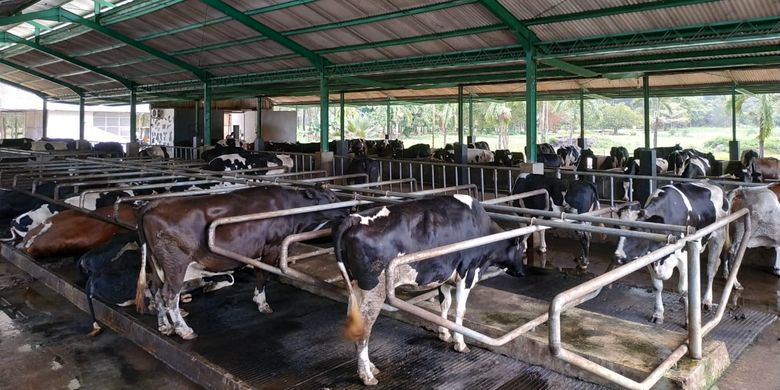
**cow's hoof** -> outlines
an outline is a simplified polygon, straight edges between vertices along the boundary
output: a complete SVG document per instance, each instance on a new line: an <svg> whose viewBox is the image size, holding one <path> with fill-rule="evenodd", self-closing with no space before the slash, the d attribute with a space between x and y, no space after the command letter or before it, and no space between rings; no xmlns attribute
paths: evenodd
<svg viewBox="0 0 780 390"><path fill-rule="evenodd" d="M186 294L181 294L180 298L180 302L183 303L190 303L192 300L192 295L188 293Z"/></svg>
<svg viewBox="0 0 780 390"><path fill-rule="evenodd" d="M438 332L438 338L442 341L448 343L452 341L452 337L449 331L445 332Z"/></svg>
<svg viewBox="0 0 780 390"><path fill-rule="evenodd" d="M173 334L173 327L170 325L160 325L162 326L158 326L158 331L164 335L169 336Z"/></svg>
<svg viewBox="0 0 780 390"><path fill-rule="evenodd" d="M709 312L714 310L717 309L717 304L714 304L710 302L704 302L702 305L704 310Z"/></svg>
<svg viewBox="0 0 780 390"><path fill-rule="evenodd" d="M466 344L465 343L459 344L455 343L453 347L455 351L462 353L466 353L470 351L470 350Z"/></svg>
<svg viewBox="0 0 780 390"><path fill-rule="evenodd" d="M540 253L546 253L547 251L546 247L541 247L536 250Z"/></svg>
<svg viewBox="0 0 780 390"><path fill-rule="evenodd" d="M359 373L360 378L364 385L369 386L374 386L378 384L378 380L372 375L368 375L361 373Z"/></svg>
<svg viewBox="0 0 780 390"><path fill-rule="evenodd" d="M651 322L659 325L663 324L664 320L664 319L663 315L653 315L653 316L650 321Z"/></svg>
<svg viewBox="0 0 780 390"><path fill-rule="evenodd" d="M260 313L264 313L268 314L273 313L273 311L269 304L265 303L261 305L259 305L257 306Z"/></svg>
<svg viewBox="0 0 780 390"><path fill-rule="evenodd" d="M177 328L176 330L176 334L180 336L182 339L187 340L191 340L196 339L197 335L194 331L194 330L188 327L183 327L181 328Z"/></svg>
<svg viewBox="0 0 780 390"><path fill-rule="evenodd" d="M375 376L379 374L380 374L381 371L372 363L370 366L372 374Z"/></svg>
<svg viewBox="0 0 780 390"><path fill-rule="evenodd" d="M739 282L735 280L734 287L737 290L742 290L745 288Z"/></svg>
<svg viewBox="0 0 780 390"><path fill-rule="evenodd" d="M102 328L97 322L93 322L92 326L92 330L88 333L88 336L92 337L96 336L102 332Z"/></svg>

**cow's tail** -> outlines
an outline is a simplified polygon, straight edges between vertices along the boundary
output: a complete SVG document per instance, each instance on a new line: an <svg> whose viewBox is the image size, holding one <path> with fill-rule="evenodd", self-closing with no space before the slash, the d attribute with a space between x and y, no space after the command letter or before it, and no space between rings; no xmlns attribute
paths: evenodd
<svg viewBox="0 0 780 390"><path fill-rule="evenodd" d="M349 216L339 225L335 235L335 252L337 263L349 293L348 302L348 311L346 320L344 326L344 336L351 341L355 341L362 340L366 334L364 325L364 321L360 312L358 300L353 287L351 283L350 278L343 261L341 243L344 232L353 226L357 219L353 217Z"/></svg>
<svg viewBox="0 0 780 390"><path fill-rule="evenodd" d="M136 287L136 293L135 300L136 310L140 313L146 312L145 291L147 287L147 274L146 270L147 266L147 259L149 255L147 242L145 238L143 221L146 214L149 211L154 207L154 203L149 203L137 211L137 229L141 251L141 265L139 270L139 274Z"/></svg>

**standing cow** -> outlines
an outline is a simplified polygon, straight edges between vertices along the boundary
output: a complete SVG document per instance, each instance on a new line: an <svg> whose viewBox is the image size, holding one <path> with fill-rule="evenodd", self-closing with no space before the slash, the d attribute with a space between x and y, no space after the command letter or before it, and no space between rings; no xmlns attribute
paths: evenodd
<svg viewBox="0 0 780 390"><path fill-rule="evenodd" d="M635 220L673 225L689 226L699 229L714 223L717 219L725 217L729 214L729 205L722 188L706 182L700 183L678 183L661 187L650 197L643 209L624 207L618 213L620 220ZM663 282L669 279L672 275L674 268L678 268L679 276L678 289L687 305L687 251L682 249L648 266L654 287L656 300L655 311L651 320L655 323L663 323L664 311L662 298ZM712 287L714 276L720 263L720 256L726 237L726 228L714 231L707 239L702 241L701 251L709 245L707 277L707 284L702 302L707 308L712 306ZM621 237L615 252L617 263L622 264L647 254L664 246L664 243L631 237Z"/></svg>
<svg viewBox="0 0 780 390"><path fill-rule="evenodd" d="M531 209L560 212L569 212L573 211L580 214L600 209L597 190L594 183L582 180L572 181L567 187L562 180L541 175L530 174L525 177L519 177L515 182L512 193L517 194L543 189L547 191L549 199L545 199L544 194L513 201L514 207L523 207ZM581 256L575 260L582 269L589 265L589 253L591 233L578 230L576 231L581 247ZM540 239L539 251L543 253L547 250L545 230L539 231Z"/></svg>
<svg viewBox="0 0 780 390"><path fill-rule="evenodd" d="M369 359L368 343L372 327L379 314L386 295L385 269L394 258L406 254L483 236L502 231L491 219L479 202L466 195L435 197L371 209L348 216L334 232L337 262L350 292L348 316L345 331L346 336L356 343L359 376L365 385L374 385L378 382L375 376L379 372ZM451 286L444 283L450 282L456 284L456 323L461 325L469 292L490 266L495 265L505 269L509 275L521 276L523 272L522 257L524 249L521 240L505 240L499 242L453 253L399 267L394 286L410 285L417 289L431 289L439 287L442 318L446 318L451 304ZM468 350L461 334L456 333L451 337L448 329L440 327L438 337L447 342L454 338L454 350L461 352ZM360 292L359 300L349 279L354 279Z"/></svg>
<svg viewBox="0 0 780 390"><path fill-rule="evenodd" d="M193 339L197 335L185 322L179 310L179 297L188 265L193 262L201 263L207 271L220 272L237 268L245 264L214 253L209 249L206 232L210 224L218 218L303 207L328 204L338 201L335 194L329 190L315 189L299 189L276 186L246 188L223 194L152 200L140 211L139 230L144 245L148 247L148 257L152 265L156 290L154 295L155 305L158 309L158 330L167 336L174 332L184 339ZM335 209L227 225L216 230L215 242L219 247L228 248L241 255L252 258L261 258L265 264L278 265L281 241L292 234L311 230L346 215L346 209ZM272 311L266 300L265 287L267 273L256 268L257 285L253 300L257 305L260 312L268 313ZM137 308L144 310L143 291L146 285L146 266L142 266L138 281L136 300Z"/></svg>
<svg viewBox="0 0 780 390"><path fill-rule="evenodd" d="M747 244L749 248L762 247L773 247L775 251L775 260L773 266L773 274L780 277L780 184L773 184L767 187L749 188L740 188L732 191L727 195L733 212L743 209L750 210L752 233ZM746 232L745 219L740 219L733 224L734 234L732 242L724 269L724 276L728 277L728 273L738 247ZM740 288L739 282L734 287Z"/></svg>

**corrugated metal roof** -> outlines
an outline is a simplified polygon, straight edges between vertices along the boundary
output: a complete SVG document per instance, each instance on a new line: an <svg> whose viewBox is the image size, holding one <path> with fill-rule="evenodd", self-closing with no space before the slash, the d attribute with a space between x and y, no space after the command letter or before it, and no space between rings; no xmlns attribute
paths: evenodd
<svg viewBox="0 0 780 390"><path fill-rule="evenodd" d="M523 70L519 62L523 59L517 37L506 28L495 30L503 22L487 8L476 0L394 0L376 1L354 0L318 0L291 3L287 0L224 0L229 4L311 52L326 50L322 56L336 66L358 64L362 66L354 75L369 77L385 85L400 77L404 80L415 79L411 72L443 68L454 74L441 73L442 83L451 84L463 80L470 84L484 80L517 80ZM284 45L266 37L199 0L169 1L168 7L162 0L153 2L129 1L101 13L103 25L176 59L157 58L152 54L95 31L86 32L50 21L40 21L61 31L46 32L40 37L43 45L141 85L196 80L195 74L175 62L180 61L207 71L214 77L215 94L219 95L219 77L252 75L257 90L286 88L313 90L311 71L299 80L271 77L275 72L312 70L312 62ZM775 50L770 47L780 43L780 0L723 0L692 5L541 24L534 23L530 28L543 42L597 37L603 35L672 29L697 24L775 17L779 22L772 34L739 43L715 42L697 50L712 50L712 55L696 55L696 60L745 59L761 56L780 56L780 46ZM68 75L65 80L92 90L121 88L120 84L96 73L28 48L0 49L0 56L50 75ZM542 0L498 0L519 21L648 3L653 0L602 0L580 1ZM683 60L694 49L662 46L637 53L622 51L577 55L568 61L599 71L605 62L614 73L622 66L645 66ZM551 66L540 64L540 86L565 91L585 84L594 89L634 88L635 80L582 79L558 70L550 73ZM733 62L723 65L712 62L713 72L680 75L654 74L651 80L659 86L678 86L686 82L698 85L707 82L718 84L723 82L723 67L738 68L741 64ZM37 11L57 4L79 15L91 15L95 5L92 0L49 0L30 7L24 12ZM451 94L452 87L428 91L412 90L358 92L367 96L426 97L433 93ZM730 72L743 76L746 83L763 82L777 74L772 62L763 68ZM456 59L467 56L482 64L506 64L509 60L518 65L518 75L509 77L506 69L493 72ZM488 94L522 91L522 84L506 84L507 88L490 84L467 87ZM395 40L462 31L482 27L482 32L458 36L432 37L428 40L398 44ZM336 74L335 88L366 89L372 81L351 82ZM33 34L31 24L21 23L5 27L21 37ZM409 60L396 67L390 65L372 71L368 64L399 59ZM506 47L517 47L515 58L501 52ZM436 85L435 77L422 74L426 85ZM118 16L126 9L134 9L132 17ZM203 89L190 86L189 94L198 94ZM356 50L352 45L376 45ZM30 85L34 77L20 81ZM66 37L68 31L79 32ZM688 68L677 64L680 71Z"/></svg>

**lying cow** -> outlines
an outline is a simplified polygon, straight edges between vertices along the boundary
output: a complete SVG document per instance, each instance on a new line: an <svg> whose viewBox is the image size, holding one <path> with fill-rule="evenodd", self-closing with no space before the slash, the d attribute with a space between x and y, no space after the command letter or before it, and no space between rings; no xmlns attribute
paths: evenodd
<svg viewBox="0 0 780 390"><path fill-rule="evenodd" d="M55 215L48 219L44 223L29 231L22 242L21 249L29 255L35 258L42 258L58 256L80 255L107 242L115 235L126 232L125 228L92 217L85 213L75 210L66 210ZM118 217L120 221L134 225L136 220L135 210L127 204L120 204ZM114 217L114 207L110 206L95 210L94 212L106 218Z"/></svg>
<svg viewBox="0 0 780 390"><path fill-rule="evenodd" d="M549 207L544 209L548 202L542 194L514 201L514 206L538 210L554 211L558 213L563 212L574 212L580 214L600 209L597 190L594 183L580 180L570 182L568 187L559 179L549 177L542 175L531 174L524 177L518 177L513 187L512 195L543 189L547 191L549 198ZM581 256L575 260L582 269L589 265L589 253L591 236L590 232L576 231L581 247ZM545 230L539 231L540 241L539 252L545 253L547 249L545 234Z"/></svg>
<svg viewBox="0 0 780 390"><path fill-rule="evenodd" d="M410 253L480 237L502 231L490 218L479 202L465 195L435 197L375 208L348 216L334 232L337 262L350 292L348 316L345 331L346 336L356 343L359 376L365 385L374 385L378 383L375 375L379 372L369 359L368 342L372 327L379 314L386 295L385 269L395 257ZM439 288L442 317L446 318L451 304L451 286L445 283L450 282L456 284L456 324L462 324L468 294L482 275L493 265L504 268L509 275L520 276L523 272L522 258L524 250L520 240L507 240L457 252L399 267L394 287L411 285L414 290ZM468 350L461 334L455 333L452 337L455 351L464 352ZM438 336L447 343L451 340L449 331L442 327ZM350 279L355 280L361 294L356 294Z"/></svg>
<svg viewBox="0 0 780 390"><path fill-rule="evenodd" d="M141 150L138 154L142 157L153 157L163 159L169 159L170 156L165 146L158 146L150 146Z"/></svg>
<svg viewBox="0 0 780 390"><path fill-rule="evenodd" d="M52 204L45 204L37 208L21 215L11 221L10 227L11 237L6 239L2 239L2 241L13 241L23 239L27 234L31 230L45 222L49 218L66 209L65 207ZM126 190L126 191L94 193L87 193L82 201L81 196L75 196L65 199L64 203L90 210L95 210L98 208L107 207L113 205L119 198L133 196L133 191Z"/></svg>
<svg viewBox="0 0 780 390"><path fill-rule="evenodd" d="M744 208L750 210L752 232L747 244L747 248L766 247L773 247L775 251L775 260L773 266L773 274L780 277L780 184L773 184L767 187L741 188L731 191L728 195L732 213ZM731 262L736 254L737 249L744 236L746 229L744 218L733 223L734 234L724 269L724 276L728 277ZM738 282L734 287L741 288Z"/></svg>
<svg viewBox="0 0 780 390"><path fill-rule="evenodd" d="M626 206L618 211L619 219L631 221L635 220L673 225L689 226L699 229L711 224L729 214L729 205L722 188L706 182L700 183L678 183L661 187L651 196L642 210L636 206ZM669 279L672 275L674 268L678 268L679 276L678 289L687 305L687 251L682 249L648 266L654 287L656 299L655 310L651 321L658 324L663 323L664 311L662 298L663 282ZM709 244L707 282L702 303L707 307L712 307L712 287L714 276L720 263L720 254L725 242L726 232L725 228L713 232L707 239L702 241L701 252ZM664 243L639 238L621 237L615 252L616 261L621 264L647 254L664 246Z"/></svg>
<svg viewBox="0 0 780 390"><path fill-rule="evenodd" d="M182 288L186 270L190 262L199 262L206 270L218 272L234 269L245 265L237 261L214 253L209 249L206 232L209 225L217 218L333 203L337 201L335 194L329 190L313 189L301 189L273 186L241 189L225 194L158 199L150 202L140 210L139 231L143 242L148 248L148 257L152 264L155 290L155 305L158 309L158 330L167 336L174 332L184 339L193 339L197 335L185 322L179 310L179 294ZM274 265L278 264L281 241L289 235L313 229L346 215L346 210L337 209L227 225L216 230L215 244L251 258L261 258L264 263ZM272 311L266 300L265 286L267 273L256 268L257 284L253 300L257 305L260 312L268 313ZM141 311L144 307L143 290L146 285L146 273L143 265L138 280L136 304Z"/></svg>
<svg viewBox="0 0 780 390"><path fill-rule="evenodd" d="M234 171L249 170L258 168L275 167L287 167L291 169L293 165L292 159L286 155L277 155L270 153L252 153L250 154L227 154L219 155L210 160L206 169L213 171ZM262 172L258 174L267 174L269 175L286 173L285 169L275 169Z"/></svg>

